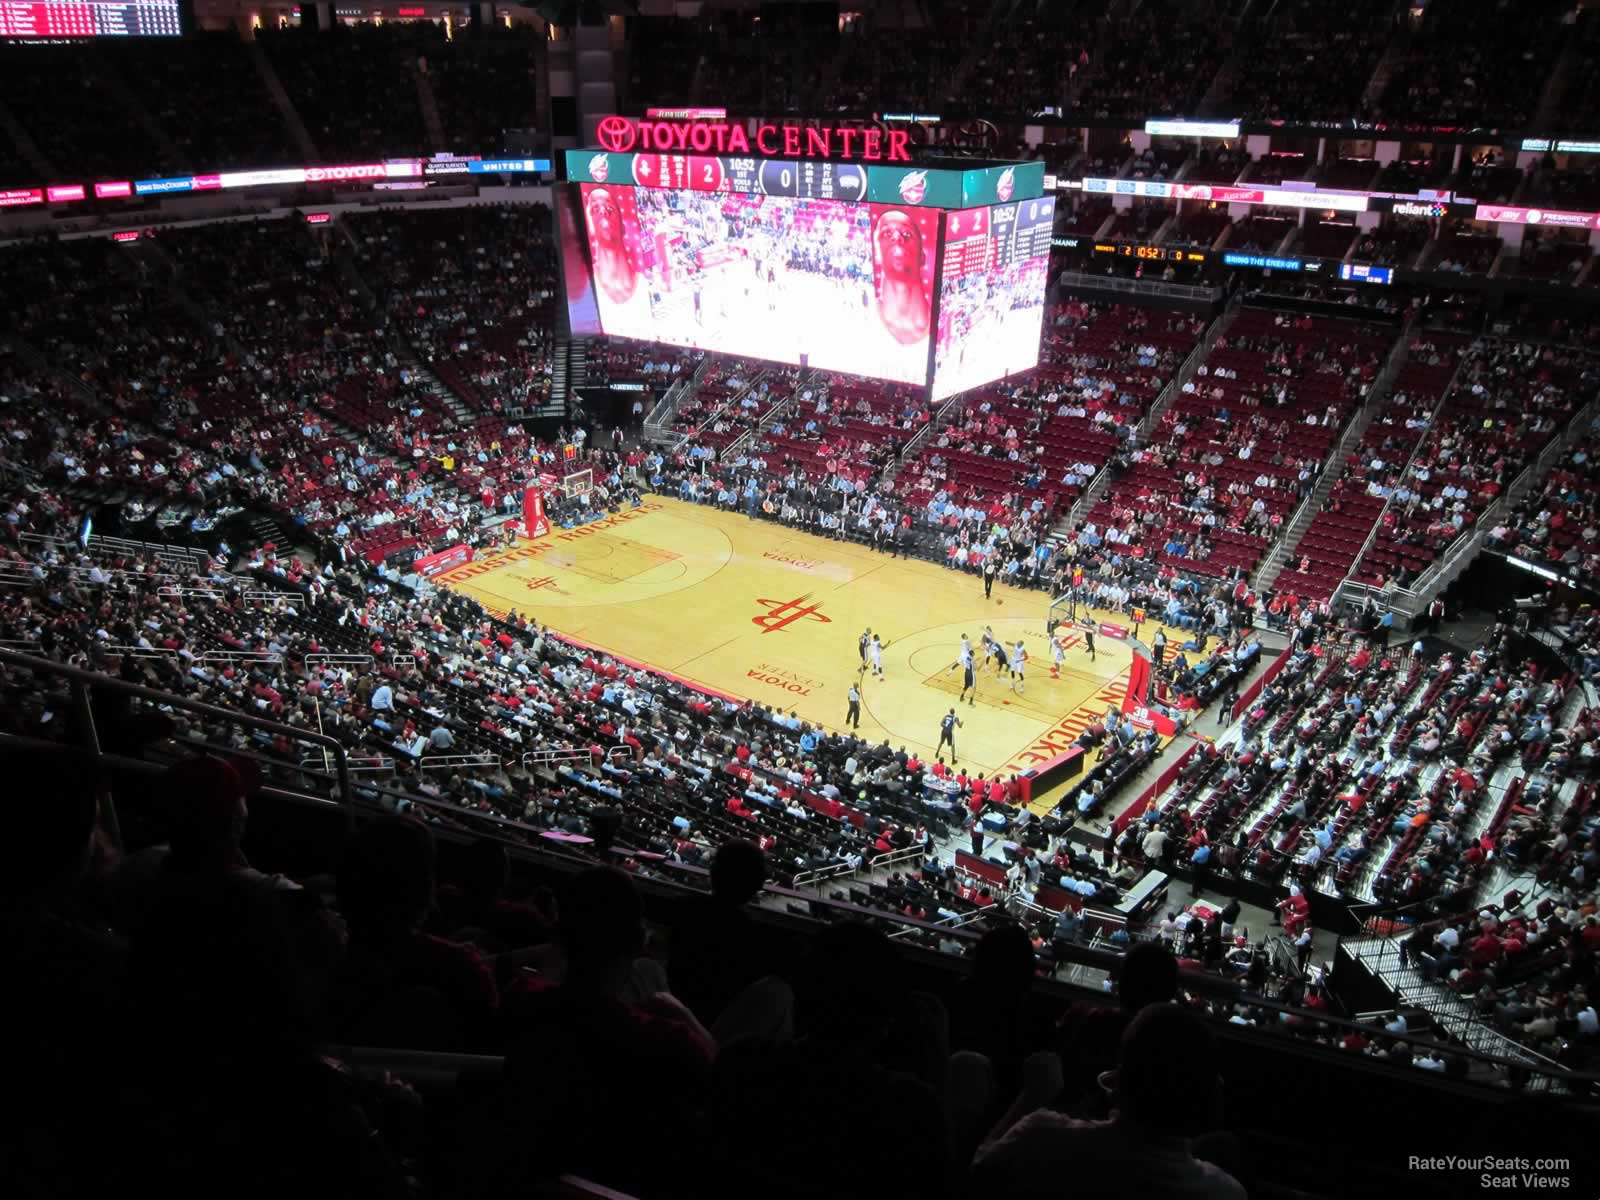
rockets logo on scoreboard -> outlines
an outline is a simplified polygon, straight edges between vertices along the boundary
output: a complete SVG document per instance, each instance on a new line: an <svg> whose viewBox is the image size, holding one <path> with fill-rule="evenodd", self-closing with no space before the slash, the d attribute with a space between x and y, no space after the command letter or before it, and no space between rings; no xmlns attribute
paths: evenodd
<svg viewBox="0 0 1600 1200"><path fill-rule="evenodd" d="M898 185L899 194L906 203L915 204L921 204L925 198L927 183L927 172L923 170L909 171L899 180Z"/></svg>
<svg viewBox="0 0 1600 1200"><path fill-rule="evenodd" d="M1000 202L1006 202L1010 200L1014 191L1015 169L1008 166L999 178L996 185L996 193Z"/></svg>
<svg viewBox="0 0 1600 1200"><path fill-rule="evenodd" d="M590 158L589 165L589 172L591 179L595 182L605 182L608 177L609 160L605 153L597 153Z"/></svg>

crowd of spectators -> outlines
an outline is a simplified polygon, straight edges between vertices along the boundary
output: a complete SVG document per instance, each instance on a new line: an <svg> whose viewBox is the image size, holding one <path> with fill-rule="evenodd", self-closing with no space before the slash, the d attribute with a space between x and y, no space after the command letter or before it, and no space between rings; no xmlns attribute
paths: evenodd
<svg viewBox="0 0 1600 1200"><path fill-rule="evenodd" d="M1270 120L1338 120L1359 113L1365 89L1395 31L1391 16L1395 7L1384 0L1359 0L1352 4L1328 5L1312 0L1299 0L1291 4L1275 4L1259 27L1249 32L1226 102L1228 110Z"/></svg>
<svg viewBox="0 0 1600 1200"><path fill-rule="evenodd" d="M168 145L155 140L96 68L96 61L76 45L11 43L0 47L0 100L21 125L54 174L48 179L40 179L35 165L18 152L9 165L14 175L4 183L32 187L47 183L161 177L176 174L180 168ZM13 143L8 133L3 139L8 147Z"/></svg>
<svg viewBox="0 0 1600 1200"><path fill-rule="evenodd" d="M1098 118L1190 113L1209 89L1232 46L1232 24L1224 16L1221 3L1186 4L1171 0L1149 0L1126 15L1114 16L1104 52L1095 61L1078 94L1077 108Z"/></svg>
<svg viewBox="0 0 1600 1200"><path fill-rule="evenodd" d="M357 246L357 268L378 294L378 302L390 325L432 370L483 413L499 416L515 407L536 408L551 395L555 341L555 301L559 287L548 208L539 204L386 212L352 218L349 226Z"/></svg>
<svg viewBox="0 0 1600 1200"><path fill-rule="evenodd" d="M1589 427L1555 465L1538 490L1531 492L1487 532L1486 545L1541 563L1569 577L1593 581L1600 572L1600 499L1596 493L1597 478L1594 454L1594 424Z"/></svg>
<svg viewBox="0 0 1600 1200"><path fill-rule="evenodd" d="M1554 437L1558 437L1600 374L1584 355L1549 347L1511 342L1481 341L1460 356L1457 377L1408 464L1392 460L1368 482L1368 494L1386 503L1375 543L1362 562L1363 577L1377 583L1392 581L1406 587L1457 538L1474 528L1479 514L1500 496Z"/></svg>
<svg viewBox="0 0 1600 1200"><path fill-rule="evenodd" d="M1419 28L1410 36L1404 55L1370 115L1389 122L1448 122L1482 128L1527 128L1537 111L1544 88L1565 37L1570 6L1554 1L1513 5L1509 0L1489 4L1468 0L1442 0L1427 7Z"/></svg>
<svg viewBox="0 0 1600 1200"><path fill-rule="evenodd" d="M548 118L542 110L544 96L541 83L546 42L542 34L522 25L507 29L495 23L484 29L468 29L447 42L437 42L424 48L418 65L428 79L436 101L449 151L493 156L507 149L505 131L541 129Z"/></svg>
<svg viewBox="0 0 1600 1200"><path fill-rule="evenodd" d="M183 155L183 164L193 172L241 171L303 160L256 64L235 32L196 32L184 40L128 39L104 44L99 51ZM122 158L120 178L146 178L153 172L141 141L116 146Z"/></svg>
<svg viewBox="0 0 1600 1200"><path fill-rule="evenodd" d="M429 150L415 78L419 60L444 38L443 30L428 23L336 26L330 30L290 29L261 31L258 39L318 151L330 162L376 162L388 157L425 155Z"/></svg>

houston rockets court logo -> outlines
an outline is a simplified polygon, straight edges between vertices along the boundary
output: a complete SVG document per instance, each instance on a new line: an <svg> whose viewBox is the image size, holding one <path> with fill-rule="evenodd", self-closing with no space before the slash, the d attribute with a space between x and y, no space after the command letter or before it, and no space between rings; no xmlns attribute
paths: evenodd
<svg viewBox="0 0 1600 1200"><path fill-rule="evenodd" d="M756 602L769 610L765 613L752 618L752 623L761 626L764 634L785 629L796 621L807 619L829 624L832 620L820 612L820 604L810 603L811 595L807 593L787 602L758 598Z"/></svg>

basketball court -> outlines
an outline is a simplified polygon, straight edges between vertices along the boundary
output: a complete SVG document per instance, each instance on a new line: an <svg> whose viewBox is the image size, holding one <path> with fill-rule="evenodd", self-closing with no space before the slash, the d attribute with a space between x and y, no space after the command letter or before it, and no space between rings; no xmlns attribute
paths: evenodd
<svg viewBox="0 0 1600 1200"><path fill-rule="evenodd" d="M1094 660L1072 633L1060 679L1051 679L1045 594L997 584L987 601L979 578L699 505L654 496L638 509L489 554L435 577L434 582L473 597L499 617L513 610L574 639L697 685L782 709L830 730L844 729L849 685L859 680L862 694L860 736L930 756L937 745L940 717L957 703L963 679L954 664L963 632L980 655L984 626L1008 644L1022 639L1029 655L1025 691L1018 692L988 664L980 665L976 704L959 706L959 763L975 771L1015 773L1062 753L1095 716L1122 702L1132 655L1127 645L1098 637ZM857 639L868 626L882 638L884 679L861 673Z"/></svg>

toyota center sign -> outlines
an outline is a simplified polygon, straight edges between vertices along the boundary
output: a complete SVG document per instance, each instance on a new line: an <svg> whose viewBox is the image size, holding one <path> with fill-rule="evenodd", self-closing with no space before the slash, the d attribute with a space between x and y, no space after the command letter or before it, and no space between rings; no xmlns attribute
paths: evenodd
<svg viewBox="0 0 1600 1200"><path fill-rule="evenodd" d="M614 115L600 119L595 133L602 149L619 154L635 151L732 155L759 155L788 158L841 159L871 162L910 163L909 131L868 127L759 123L748 129L743 122L650 120Z"/></svg>

